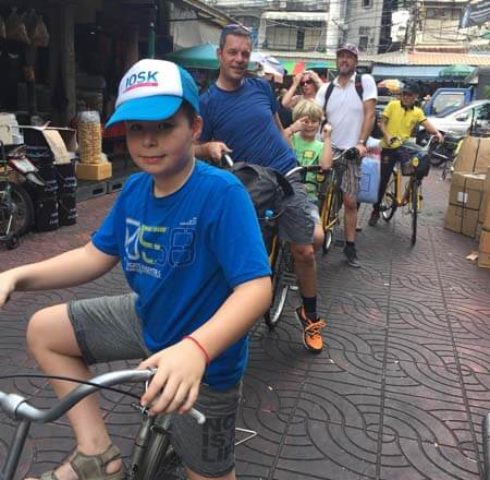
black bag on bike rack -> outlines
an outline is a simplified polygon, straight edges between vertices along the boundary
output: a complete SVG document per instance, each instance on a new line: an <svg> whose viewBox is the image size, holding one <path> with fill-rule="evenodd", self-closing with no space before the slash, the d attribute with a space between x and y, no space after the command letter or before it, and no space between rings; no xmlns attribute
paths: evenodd
<svg viewBox="0 0 490 480"><path fill-rule="evenodd" d="M293 188L287 180L281 174L270 168L243 162L237 162L231 168L231 172L237 176L247 189L255 207L267 252L270 253L272 249L272 244L276 229L276 224L275 219L280 216L283 210L283 201L294 194Z"/></svg>
<svg viewBox="0 0 490 480"><path fill-rule="evenodd" d="M289 182L282 175L270 168L244 162L237 162L230 168L231 172L239 178L249 193L254 204L259 220L265 218L265 212L270 209L273 213L274 217L280 214L283 209L283 202L285 198L295 195L293 189Z"/></svg>

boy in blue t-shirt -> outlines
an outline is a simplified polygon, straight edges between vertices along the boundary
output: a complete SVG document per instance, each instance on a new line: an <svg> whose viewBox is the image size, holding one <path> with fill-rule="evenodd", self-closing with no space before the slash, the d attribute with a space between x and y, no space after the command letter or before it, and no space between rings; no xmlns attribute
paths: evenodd
<svg viewBox="0 0 490 480"><path fill-rule="evenodd" d="M247 331L271 304L271 289L269 264L253 206L245 189L233 175L195 160L192 145L200 136L202 125L197 87L188 73L169 61L146 59L135 64L121 80L115 111L107 125L125 122L128 149L134 161L142 171L129 179L107 217L85 246L45 261L13 269L0 274L0 307L17 290L53 289L82 284L98 278L120 262L131 290L127 295L74 301L40 310L31 318L27 333L29 347L43 370L49 374L85 379L89 377L88 364L115 360L148 358L140 364L141 368L155 367L157 371L141 401L154 414L165 412L185 413L194 405L206 415L213 426L199 425L185 415L173 415L172 442L192 479L211 478L234 479L234 432L240 385L247 358ZM112 445L94 397L88 397L67 413L77 440L77 449L68 462L42 476L41 480L54 479L123 480L124 472L119 450ZM61 398L73 389L76 384L53 381L54 390Z"/></svg>

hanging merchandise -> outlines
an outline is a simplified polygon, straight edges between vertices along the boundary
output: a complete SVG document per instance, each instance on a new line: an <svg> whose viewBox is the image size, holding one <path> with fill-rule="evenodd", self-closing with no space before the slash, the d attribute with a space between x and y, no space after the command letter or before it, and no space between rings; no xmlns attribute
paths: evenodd
<svg viewBox="0 0 490 480"><path fill-rule="evenodd" d="M46 25L41 15L35 14L35 18L30 29L28 26L28 32L31 44L36 47L44 48L48 47L50 38Z"/></svg>
<svg viewBox="0 0 490 480"><path fill-rule="evenodd" d="M0 38L5 39L6 37L6 29L5 22L2 16L0 16Z"/></svg>
<svg viewBox="0 0 490 480"><path fill-rule="evenodd" d="M16 7L12 7L12 11L7 19L5 24L6 30L6 37L8 40L17 41L26 44L30 43L26 28L21 16L17 12Z"/></svg>

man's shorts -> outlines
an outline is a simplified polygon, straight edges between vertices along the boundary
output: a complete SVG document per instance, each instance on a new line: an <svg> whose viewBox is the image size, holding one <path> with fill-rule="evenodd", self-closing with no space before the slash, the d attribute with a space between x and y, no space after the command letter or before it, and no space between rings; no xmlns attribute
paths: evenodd
<svg viewBox="0 0 490 480"><path fill-rule="evenodd" d="M347 160L345 163L345 168L342 173L341 189L343 193L353 198L357 198L359 191L359 183L361 176L361 167L355 163Z"/></svg>
<svg viewBox="0 0 490 480"><path fill-rule="evenodd" d="M309 245L313 243L315 221L311 214L312 208L312 204L308 197L306 187L299 176L287 178L294 191L294 195L287 200L285 204L285 209L279 219L279 235L281 239L286 240L299 245Z"/></svg>
<svg viewBox="0 0 490 480"><path fill-rule="evenodd" d="M214 478L222 476L234 469L235 463L234 455L235 425L240 396L240 384L226 391L217 391L201 383L199 395L194 407L201 411L208 419L203 425L199 425L190 415L172 415L171 438L172 444L186 467L203 476ZM68 304L68 312L83 359L88 364L120 360L143 359L152 354L145 345L140 321L135 309L136 294L130 294L73 301Z"/></svg>

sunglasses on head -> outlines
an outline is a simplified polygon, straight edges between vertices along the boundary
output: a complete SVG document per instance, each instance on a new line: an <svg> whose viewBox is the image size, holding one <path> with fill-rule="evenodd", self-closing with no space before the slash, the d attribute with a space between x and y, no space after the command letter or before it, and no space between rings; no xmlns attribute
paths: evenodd
<svg viewBox="0 0 490 480"><path fill-rule="evenodd" d="M251 35L251 29L243 25L237 24L230 24L225 26L224 26L222 30L222 35L234 32L239 32L239 33Z"/></svg>

